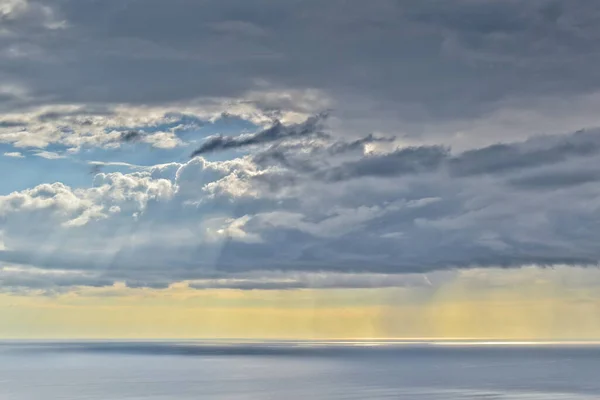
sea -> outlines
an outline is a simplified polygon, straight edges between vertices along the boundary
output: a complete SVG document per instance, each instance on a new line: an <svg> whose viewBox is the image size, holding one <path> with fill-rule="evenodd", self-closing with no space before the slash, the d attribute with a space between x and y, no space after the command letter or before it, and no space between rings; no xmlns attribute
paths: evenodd
<svg viewBox="0 0 600 400"><path fill-rule="evenodd" d="M515 400L600 400L600 346L593 344L535 343L395 342L302 342L154 341L150 342L116 341L38 342L0 341L0 400L127 400L228 399L235 400L268 399L300 400L313 399L381 399L434 400L456 399Z"/></svg>

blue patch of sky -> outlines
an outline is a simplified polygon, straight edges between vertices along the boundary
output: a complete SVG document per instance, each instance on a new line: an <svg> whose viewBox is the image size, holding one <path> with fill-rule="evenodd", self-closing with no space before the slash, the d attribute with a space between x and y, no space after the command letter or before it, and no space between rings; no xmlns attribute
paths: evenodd
<svg viewBox="0 0 600 400"><path fill-rule="evenodd" d="M61 145L50 145L44 149L20 149L8 144L0 144L0 167L4 172L0 184L0 194L5 194L30 188L43 183L61 182L72 187L91 187L93 183L93 172L97 171L90 162L95 161L107 163L126 163L143 166L148 166L173 162L187 162L192 151L201 144L202 140L209 136L218 134L234 136L245 133L255 132L259 127L249 121L235 117L227 116L212 122L200 120L192 116L183 116L168 123L150 127L124 127L117 129L125 131L137 129L149 133L165 131L180 125L186 125L191 128L176 133L186 145L170 149L157 149L145 143L123 143L118 149L94 148L84 148L73 154L69 154L66 147ZM207 160L220 161L239 157L245 153L233 150L206 155ZM53 159L45 159L34 155L40 151L52 152L65 156L65 158ZM126 173L133 170L125 166L107 166L100 169L107 172L118 171ZM3 153L20 152L25 158L6 157Z"/></svg>
<svg viewBox="0 0 600 400"><path fill-rule="evenodd" d="M52 159L47 159L34 155L41 150L35 149L17 149L9 145L0 145L0 168L3 172L0 182L0 194L5 195L15 191L19 191L36 186L43 183L48 183L61 182L67 185L76 187L83 186L90 184L92 179L87 165L83 165L79 162L70 158ZM25 158L19 158L3 156L7 152L20 152ZM44 151L55 151L49 148Z"/></svg>

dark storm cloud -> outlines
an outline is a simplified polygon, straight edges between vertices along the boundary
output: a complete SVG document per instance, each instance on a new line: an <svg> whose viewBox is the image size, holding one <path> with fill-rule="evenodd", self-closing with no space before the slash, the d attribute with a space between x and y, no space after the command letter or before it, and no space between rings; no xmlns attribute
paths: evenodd
<svg viewBox="0 0 600 400"><path fill-rule="evenodd" d="M321 114L311 117L302 123L289 125L284 125L278 120L270 127L257 133L238 136L236 137L219 135L210 138L201 146L191 154L191 158L204 154L213 152L240 148L290 139L303 137L313 135L324 135L323 128L323 122L328 114Z"/></svg>
<svg viewBox="0 0 600 400"><path fill-rule="evenodd" d="M600 60L600 31L596 22L599 12L594 0L572 2L495 0L482 2L456 0L442 4L437 1L407 1L385 0L374 2L319 1L315 0L284 2L274 0L193 2L180 0L165 2L159 0L116 2L84 2L77 0L51 0L43 3L53 11L53 21L66 21L60 28L48 29L54 25L23 14L10 20L16 34L0 40L8 50L24 43L37 51L18 57L4 57L0 63L0 74L7 81L19 82L31 91L33 102L72 103L127 103L150 104L172 101L184 101L200 96L240 97L249 90L260 89L265 81L277 88L316 88L324 91L335 100L339 115L352 119L378 115L413 121L452 119L480 115L495 108L499 101L587 93L600 89L600 77L595 66ZM282 98L275 104L263 98L257 101L267 109L286 108ZM38 3L30 0L31 12Z"/></svg>
<svg viewBox="0 0 600 400"><path fill-rule="evenodd" d="M162 289L166 289L170 286L170 282L150 281L126 281L125 283L128 288L143 288Z"/></svg>
<svg viewBox="0 0 600 400"><path fill-rule="evenodd" d="M14 271L8 271L0 269L0 290L7 288L20 288L30 290L48 290L81 286L94 287L105 287L114 285L114 280L104 277L79 274L70 274L60 273L56 274L40 273L36 273L28 270Z"/></svg>
<svg viewBox="0 0 600 400"><path fill-rule="evenodd" d="M419 173L433 171L439 168L442 163L447 157L448 149L439 146L406 148L382 155L366 156L359 160L345 163L338 167L333 168L322 173L322 178L327 181L339 181L364 177L386 177L399 176Z"/></svg>
<svg viewBox="0 0 600 400"><path fill-rule="evenodd" d="M42 122L54 121L70 117L79 117L102 116L109 116L114 114L114 112L106 108L101 108L89 107L71 111L51 111L43 113L38 116L38 119Z"/></svg>
<svg viewBox="0 0 600 400"><path fill-rule="evenodd" d="M125 142L134 142L140 140L142 136L142 133L138 131L128 130L130 131L125 131L120 133L120 141Z"/></svg>
<svg viewBox="0 0 600 400"><path fill-rule="evenodd" d="M338 142L306 152L299 153L295 147L277 146L255 155L254 161L261 165L277 164L299 174L308 175L315 179L327 181L341 181L365 177L396 177L433 171L445 168L455 178L483 175L504 175L557 164L576 159L588 160L600 154L600 130L594 129L566 135L552 135L535 137L524 142L493 145L479 149L466 151L453 156L450 149L440 146L427 146L400 148L388 153L372 153L351 161L344 162L333 166L327 164L328 156L341 154L375 140L369 136L347 144ZM593 178L588 171L579 176L577 172L570 173L559 171L556 181L566 184L571 176L574 182ZM513 183L522 186L530 180L534 186L536 178L517 178ZM540 176L539 185L545 179Z"/></svg>
<svg viewBox="0 0 600 400"><path fill-rule="evenodd" d="M583 131L571 135L532 139L524 143L512 144L499 144L480 149L468 151L450 160L450 168L453 173L461 176L479 174L491 174L507 172L562 162L570 158L592 156L600 153L600 133L597 129L589 132Z"/></svg>
<svg viewBox="0 0 600 400"><path fill-rule="evenodd" d="M600 181L600 172L597 170L583 169L585 170L567 171L552 171L516 178L509 180L510 184L516 187L528 190L542 190L546 189L550 190L554 189L567 188L588 183L594 183Z"/></svg>

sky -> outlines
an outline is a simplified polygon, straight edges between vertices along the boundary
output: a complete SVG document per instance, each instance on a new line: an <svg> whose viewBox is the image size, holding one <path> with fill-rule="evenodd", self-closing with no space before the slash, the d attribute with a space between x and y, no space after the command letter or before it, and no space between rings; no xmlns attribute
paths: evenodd
<svg viewBox="0 0 600 400"><path fill-rule="evenodd" d="M238 0L0 0L0 281L0 337L21 338L113 337L144 338L215 337L262 338L393 338L600 339L600 247L600 115L600 11L595 0L316 1Z"/></svg>

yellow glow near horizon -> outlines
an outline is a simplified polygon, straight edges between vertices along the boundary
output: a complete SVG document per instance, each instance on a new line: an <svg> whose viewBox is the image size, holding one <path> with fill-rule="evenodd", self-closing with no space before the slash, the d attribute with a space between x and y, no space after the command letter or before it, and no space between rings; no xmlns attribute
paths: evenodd
<svg viewBox="0 0 600 400"><path fill-rule="evenodd" d="M518 270L474 270L460 272L451 280L436 286L392 289L342 289L274 291L192 290L183 285L176 285L166 290L130 289L120 285L102 289L82 288L72 292L53 296L0 294L0 337L7 338L280 338L310 339L347 338L424 338L451 339L459 338L509 340L591 340L600 338L600 277L600 271L573 268L552 270L527 268Z"/></svg>

